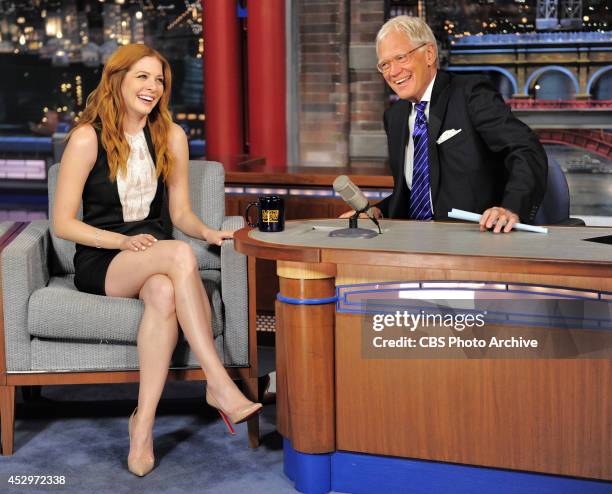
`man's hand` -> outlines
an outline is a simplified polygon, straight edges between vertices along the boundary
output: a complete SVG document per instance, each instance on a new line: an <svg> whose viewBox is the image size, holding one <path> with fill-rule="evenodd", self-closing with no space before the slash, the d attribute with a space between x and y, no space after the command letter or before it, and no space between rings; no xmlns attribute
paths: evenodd
<svg viewBox="0 0 612 494"><path fill-rule="evenodd" d="M369 211L372 216L377 219L382 219L383 217L382 213L379 208L373 206L369 208ZM346 212L339 216L339 218L343 219L345 218L349 218L355 214L355 213L354 209L350 211ZM369 216L365 213L360 213L359 218L365 219Z"/></svg>
<svg viewBox="0 0 612 494"><path fill-rule="evenodd" d="M482 215L480 222L480 231L484 231L493 227L493 233L500 233L503 227L503 232L507 233L511 231L515 223L519 223L519 218L517 214L508 209L500 207L493 207L486 210Z"/></svg>

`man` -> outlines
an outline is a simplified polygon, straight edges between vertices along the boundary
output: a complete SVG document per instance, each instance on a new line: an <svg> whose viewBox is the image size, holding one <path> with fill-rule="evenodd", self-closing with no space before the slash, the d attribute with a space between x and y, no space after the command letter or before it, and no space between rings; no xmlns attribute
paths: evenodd
<svg viewBox="0 0 612 494"><path fill-rule="evenodd" d="M509 232L516 222L532 223L545 192L547 171L546 154L536 137L527 126L514 117L502 98L485 77L453 75L437 69L438 60L436 40L429 26L418 17L398 16L385 23L377 34L376 43L379 70L387 83L400 99L385 112L384 122L388 140L389 160L394 179L394 189L392 194L371 209L376 217L444 220L452 208L481 213L480 229Z"/></svg>

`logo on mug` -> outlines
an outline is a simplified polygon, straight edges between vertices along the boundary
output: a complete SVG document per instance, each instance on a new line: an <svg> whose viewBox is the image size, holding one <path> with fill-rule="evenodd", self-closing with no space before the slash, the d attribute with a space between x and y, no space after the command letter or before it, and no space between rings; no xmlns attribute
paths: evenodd
<svg viewBox="0 0 612 494"><path fill-rule="evenodd" d="M277 223L279 219L279 210L275 209L276 210L262 210L262 221L266 223Z"/></svg>

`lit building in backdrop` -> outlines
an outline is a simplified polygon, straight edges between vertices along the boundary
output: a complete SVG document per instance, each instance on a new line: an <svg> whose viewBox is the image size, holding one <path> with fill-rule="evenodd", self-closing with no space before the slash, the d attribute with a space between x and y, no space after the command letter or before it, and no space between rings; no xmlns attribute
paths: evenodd
<svg viewBox="0 0 612 494"><path fill-rule="evenodd" d="M601 0L382 0L365 4L343 0L329 0L338 10L351 15L339 16L335 24L310 26L307 19L308 6L298 0L296 10L298 31L335 35L329 48L330 65L297 62L297 80L333 74L340 82L322 94L296 84L298 116L304 122L318 118L315 128L297 129L299 154L294 161L307 165L342 165L353 160L384 160L387 152L381 114L390 96L371 59L375 33L385 19L398 15L415 15L427 19L439 41L442 67L459 72L487 73L508 101L527 120L537 117L539 128L573 117L593 129L602 129L594 119L612 105L612 40L609 5ZM54 0L21 2L0 1L0 69L5 75L0 81L0 133L47 133L58 123L71 125L85 105L86 97L98 81L102 64L120 44L144 42L158 49L169 59L176 77L171 102L174 117L192 139L205 139L202 62L205 41L202 37L202 1L105 0L101 1ZM302 40L291 48L299 61L317 48ZM238 17L246 16L248 3L239 1ZM320 100L329 101L329 115L321 110ZM553 110L563 110L563 117L552 120ZM38 82L43 78L49 82L42 88ZM563 139L575 139L566 131Z"/></svg>

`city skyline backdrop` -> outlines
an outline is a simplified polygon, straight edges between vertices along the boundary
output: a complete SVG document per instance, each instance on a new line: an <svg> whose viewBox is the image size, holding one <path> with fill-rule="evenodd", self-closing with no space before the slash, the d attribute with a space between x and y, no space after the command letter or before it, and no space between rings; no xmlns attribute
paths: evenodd
<svg viewBox="0 0 612 494"><path fill-rule="evenodd" d="M350 53L371 56L359 51L363 45L372 51L373 36L385 17L402 14L419 13L426 17L441 43L441 58L449 70L487 74L511 106L524 118L547 123L536 125L550 156L569 172L570 187L581 191L589 189L600 192L575 198L580 210L611 215L612 162L605 154L612 146L610 129L600 123L612 106L612 82L610 14L606 1L557 0L559 8L580 5L579 23L565 22L558 11L543 30L537 0L464 1L436 0L380 0L374 14L354 15L346 28L356 33L345 38ZM186 131L197 157L205 154L206 120L202 61L207 47L202 35L202 7L199 1L78 0L13 2L0 1L0 139L16 137L15 151L0 152L0 159L15 160L11 173L21 173L18 162L26 162L35 147L19 148L33 136L50 136L58 129L68 130L83 109L86 97L99 81L103 62L121 43L144 42L160 50L169 60L174 73L171 106L174 118ZM338 125L340 133L327 132L317 137L308 129L298 133L298 144L304 153L298 158L308 165L310 155L329 163L384 159L385 148L381 117L389 96L373 63L362 65L361 59L352 57L344 75L333 74L335 63L322 64L320 59L333 60L348 52L339 47L323 47L334 55L322 54L320 44L304 40L303 33L310 29L309 39L323 36L317 28L333 34L343 22L336 13L330 14L331 24L311 26L305 20L292 55L299 81L297 115L306 119L316 117L327 125ZM311 94L307 80L343 80L321 94ZM248 2L240 1L236 12L243 36L247 36L246 21ZM34 153L43 166L35 175L45 177L45 162L54 159L40 151ZM362 10L359 1L337 2L348 9ZM545 131L550 122L565 129L556 133ZM297 15L308 17L308 1L304 3ZM340 103L348 94L349 112ZM247 134L244 151L249 149ZM336 156L330 149L340 149ZM365 29L359 22L369 23Z"/></svg>

